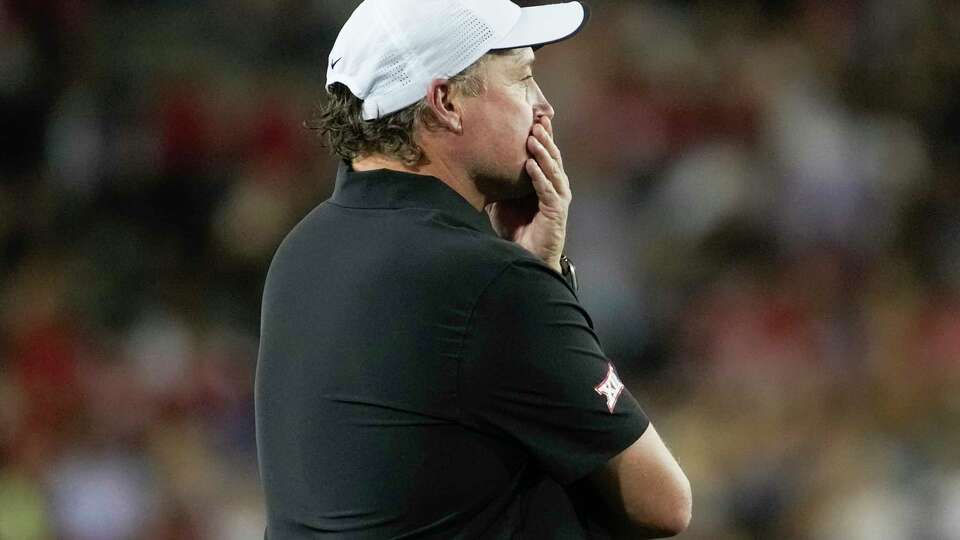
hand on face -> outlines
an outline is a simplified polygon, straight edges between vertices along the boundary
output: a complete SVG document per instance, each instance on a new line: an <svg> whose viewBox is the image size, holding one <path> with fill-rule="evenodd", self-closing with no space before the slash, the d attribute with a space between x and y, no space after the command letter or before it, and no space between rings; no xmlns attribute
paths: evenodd
<svg viewBox="0 0 960 540"><path fill-rule="evenodd" d="M572 197L569 180L564 170L560 151L554 141L552 123L549 117L543 115L532 130L527 142L527 150L534 158L527 160L525 167L536 193L529 197L492 203L487 208L494 230L501 237L518 243L558 272L561 268L559 260L564 248L568 213Z"/></svg>

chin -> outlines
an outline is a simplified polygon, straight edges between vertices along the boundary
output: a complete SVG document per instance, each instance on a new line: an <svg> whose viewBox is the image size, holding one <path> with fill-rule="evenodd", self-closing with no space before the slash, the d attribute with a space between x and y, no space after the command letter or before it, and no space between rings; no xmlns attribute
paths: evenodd
<svg viewBox="0 0 960 540"><path fill-rule="evenodd" d="M529 175L524 166L521 170L519 177L514 184L518 198L530 195L535 193L532 179Z"/></svg>
<svg viewBox="0 0 960 540"><path fill-rule="evenodd" d="M509 174L502 172L476 175L475 180L479 191L491 202L524 198L536 193L531 179L525 168L521 166L519 173Z"/></svg>
<svg viewBox="0 0 960 540"><path fill-rule="evenodd" d="M525 169L512 181L504 184L504 190L500 198L502 200L512 200L535 196L535 190L531 179Z"/></svg>

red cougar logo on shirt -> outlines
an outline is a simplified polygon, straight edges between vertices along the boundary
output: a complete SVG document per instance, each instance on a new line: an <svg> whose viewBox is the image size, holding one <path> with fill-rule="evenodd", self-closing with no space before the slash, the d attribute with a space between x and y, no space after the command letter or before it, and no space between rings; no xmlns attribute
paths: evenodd
<svg viewBox="0 0 960 540"><path fill-rule="evenodd" d="M613 413L617 402L624 388L623 384L620 380L616 373L612 363L608 363L608 371L603 381L595 387L595 391L606 399L607 408L611 414Z"/></svg>

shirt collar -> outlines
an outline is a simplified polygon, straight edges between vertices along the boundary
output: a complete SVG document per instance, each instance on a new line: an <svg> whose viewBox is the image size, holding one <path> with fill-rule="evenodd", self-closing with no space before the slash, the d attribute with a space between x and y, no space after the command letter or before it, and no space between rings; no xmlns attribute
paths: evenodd
<svg viewBox="0 0 960 540"><path fill-rule="evenodd" d="M335 188L331 201L341 206L357 208L378 209L420 208L439 211L453 217L479 232L495 235L486 212L476 210L457 192L436 177L407 173L385 169L361 172L355 171L345 162L341 162L337 175Z"/></svg>

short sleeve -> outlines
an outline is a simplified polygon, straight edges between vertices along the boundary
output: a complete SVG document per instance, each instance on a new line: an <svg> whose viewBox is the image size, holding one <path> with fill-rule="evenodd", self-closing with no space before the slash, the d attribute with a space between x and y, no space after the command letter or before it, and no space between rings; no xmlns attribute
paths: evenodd
<svg viewBox="0 0 960 540"><path fill-rule="evenodd" d="M634 397L622 385L611 362L603 352L588 315L561 277L543 265L531 261L511 263L481 294L468 326L459 375L462 414L465 423L483 432L512 439L524 447L547 473L560 483L566 485L586 475L635 442L647 428L649 421Z"/></svg>

